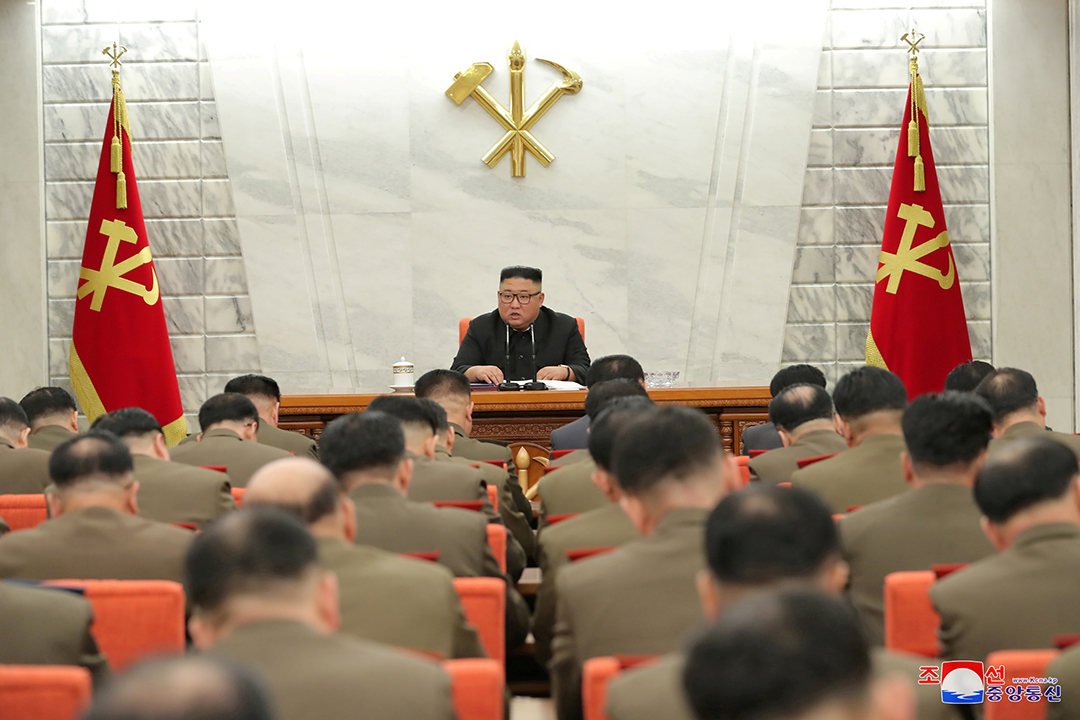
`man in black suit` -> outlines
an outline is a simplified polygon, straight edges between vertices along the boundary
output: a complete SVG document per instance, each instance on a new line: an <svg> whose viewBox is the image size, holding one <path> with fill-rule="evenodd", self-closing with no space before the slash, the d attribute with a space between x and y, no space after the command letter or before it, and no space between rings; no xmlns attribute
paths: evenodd
<svg viewBox="0 0 1080 720"><path fill-rule="evenodd" d="M799 364L783 368L775 374L770 384L770 391L771 397L775 398L785 389L791 386L801 384L810 384L825 388L826 380L822 371L813 366L805 364ZM749 455L751 450L773 450L783 446L778 432L772 422L746 428L741 434L742 448L742 454Z"/></svg>
<svg viewBox="0 0 1080 720"><path fill-rule="evenodd" d="M640 363L628 355L609 355L599 359L592 364L587 373L585 383L586 387L591 388L598 383L618 379L626 379L635 380L645 385L644 373ZM590 418L586 415L551 432L549 449L554 450L575 450L588 448Z"/></svg>
<svg viewBox="0 0 1080 720"><path fill-rule="evenodd" d="M472 320L451 367L465 374L471 382L497 384L507 380L531 380L535 376L540 380L584 382L590 365L589 355L574 318L543 307L542 271L532 267L510 266L501 271L497 310Z"/></svg>

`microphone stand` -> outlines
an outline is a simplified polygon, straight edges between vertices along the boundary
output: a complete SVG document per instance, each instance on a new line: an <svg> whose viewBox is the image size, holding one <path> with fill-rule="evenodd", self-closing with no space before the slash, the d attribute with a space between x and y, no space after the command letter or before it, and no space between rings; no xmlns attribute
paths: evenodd
<svg viewBox="0 0 1080 720"><path fill-rule="evenodd" d="M508 323L505 323L506 331L505 358L506 365L504 381L496 386L498 391L522 391L522 386L516 383L510 381L509 377L510 361L509 338L510 340L510 327Z"/></svg>
<svg viewBox="0 0 1080 720"><path fill-rule="evenodd" d="M534 325L530 323L529 332L530 330L531 356L531 360L533 380L524 385L524 390L533 391L539 391L548 389L547 385L537 379L537 371L535 353L535 342Z"/></svg>

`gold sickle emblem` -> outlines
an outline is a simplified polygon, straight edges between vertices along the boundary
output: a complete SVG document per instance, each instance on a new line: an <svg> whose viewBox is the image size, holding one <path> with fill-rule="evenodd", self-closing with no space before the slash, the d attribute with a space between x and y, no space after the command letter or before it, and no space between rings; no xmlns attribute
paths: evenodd
<svg viewBox="0 0 1080 720"><path fill-rule="evenodd" d="M481 160L490 167L494 167L508 151L511 156L511 173L513 177L525 177L525 153L529 152L546 167L555 157L529 132L533 126L564 94L575 94L581 90L583 82L579 75L552 61L537 59L562 73L562 81L554 83L528 110L524 110L523 90L525 54L516 40L508 54L508 63L510 68L511 106L509 112L480 85L494 71L490 63L474 63L466 72L455 74L455 81L445 93L458 105L470 96L505 128L506 132Z"/></svg>
<svg viewBox="0 0 1080 720"><path fill-rule="evenodd" d="M935 224L934 217L921 206L916 204L901 204L897 216L906 221L900 244L895 254L882 251L876 282L889 278L886 292L896 294L904 271L910 271L938 282L941 288L947 290L954 284L956 277L955 265L951 253L948 254L949 265L947 273L943 273L937 268L919 261L931 252L950 246L947 230L942 232L932 239L913 248L912 243L919 226L933 228Z"/></svg>
<svg viewBox="0 0 1080 720"><path fill-rule="evenodd" d="M136 295L142 298L147 305L155 305L159 299L159 289L156 271L152 268L152 288L147 288L123 277L127 273L150 262L152 258L150 248L144 247L135 255L117 264L116 257L121 242L135 243L139 240L136 232L122 221L103 220L99 231L108 238L100 269L94 270L84 267L80 269L80 280L86 280L78 289L77 297L81 299L92 292L90 308L95 311L100 311L107 289L112 288Z"/></svg>

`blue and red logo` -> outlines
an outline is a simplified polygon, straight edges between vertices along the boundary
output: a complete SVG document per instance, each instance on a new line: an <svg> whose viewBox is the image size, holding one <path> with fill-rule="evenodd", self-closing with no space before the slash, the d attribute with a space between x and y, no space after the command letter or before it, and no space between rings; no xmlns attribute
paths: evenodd
<svg viewBox="0 0 1080 720"><path fill-rule="evenodd" d="M941 692L943 704L975 704L983 702L984 691L983 676L983 663L972 661L946 661L941 664Z"/></svg>
<svg viewBox="0 0 1080 720"><path fill-rule="evenodd" d="M1037 702L1044 700L1053 703L1061 701L1061 689L1056 678L1046 677L1026 677L1005 679L1005 665L984 667L983 663L971 661L945 661L939 665L920 666L919 684L940 684L943 704L975 704L984 702L997 703L1006 699L1010 702Z"/></svg>

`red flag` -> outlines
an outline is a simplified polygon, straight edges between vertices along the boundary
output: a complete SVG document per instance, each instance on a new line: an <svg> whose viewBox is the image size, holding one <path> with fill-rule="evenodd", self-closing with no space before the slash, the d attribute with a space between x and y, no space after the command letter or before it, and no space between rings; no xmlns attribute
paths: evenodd
<svg viewBox="0 0 1080 720"><path fill-rule="evenodd" d="M910 399L927 392L941 392L948 371L972 358L961 292L947 229L930 142L925 98L915 59L912 60L908 98L895 165L873 300L873 308L866 350L867 364L889 369L903 379Z"/></svg>
<svg viewBox="0 0 1080 720"><path fill-rule="evenodd" d="M70 358L70 381L89 420L116 409L138 406L152 413L162 425L168 445L173 446L186 436L187 432L156 273L148 241L133 168L127 112L117 70L113 72L114 97L109 115L89 219L76 302Z"/></svg>

